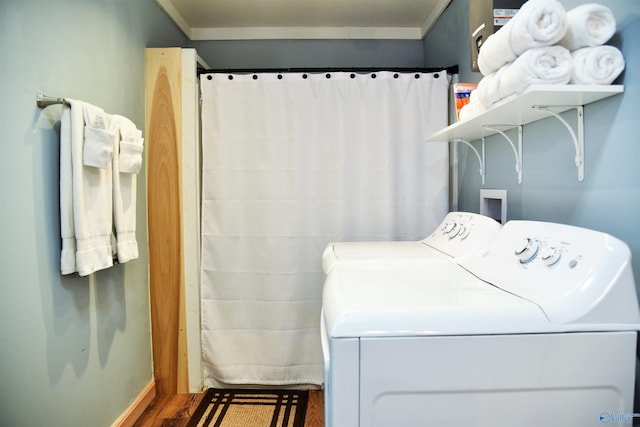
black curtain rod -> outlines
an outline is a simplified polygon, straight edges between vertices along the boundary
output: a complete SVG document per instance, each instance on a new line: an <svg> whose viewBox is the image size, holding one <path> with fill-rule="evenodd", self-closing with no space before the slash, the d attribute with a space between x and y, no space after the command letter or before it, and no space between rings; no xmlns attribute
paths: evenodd
<svg viewBox="0 0 640 427"><path fill-rule="evenodd" d="M252 69L208 69L198 68L198 75L210 73L223 73L230 74L234 73L243 74L274 73L313 73L336 72L347 72L362 73L381 72L385 71L406 73L413 72L425 72L430 73L445 70L449 74L458 74L458 65L446 67L430 67L426 68L422 67L406 68L402 67L360 68L274 68Z"/></svg>

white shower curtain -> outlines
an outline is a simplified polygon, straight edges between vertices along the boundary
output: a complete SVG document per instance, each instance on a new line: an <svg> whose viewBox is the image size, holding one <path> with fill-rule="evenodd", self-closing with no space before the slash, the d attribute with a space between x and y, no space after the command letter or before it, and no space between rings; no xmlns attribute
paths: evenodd
<svg viewBox="0 0 640 427"><path fill-rule="evenodd" d="M203 187L202 210L202 335L205 386L221 383L270 385L323 383L323 374L319 326L324 276L320 258L326 245L333 241L378 240L418 240L431 232L448 210L448 143L424 143L423 138L447 125L448 74L442 73L402 73L382 72L362 74L335 72L329 74L269 73L252 75L215 73L201 76L202 95Z"/></svg>

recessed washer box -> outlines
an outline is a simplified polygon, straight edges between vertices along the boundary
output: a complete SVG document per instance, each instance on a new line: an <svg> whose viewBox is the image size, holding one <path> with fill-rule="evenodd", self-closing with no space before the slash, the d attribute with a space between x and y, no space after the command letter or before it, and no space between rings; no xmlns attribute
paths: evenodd
<svg viewBox="0 0 640 427"><path fill-rule="evenodd" d="M507 190L501 189L480 189L480 214L494 219L503 225L506 223L507 203Z"/></svg>

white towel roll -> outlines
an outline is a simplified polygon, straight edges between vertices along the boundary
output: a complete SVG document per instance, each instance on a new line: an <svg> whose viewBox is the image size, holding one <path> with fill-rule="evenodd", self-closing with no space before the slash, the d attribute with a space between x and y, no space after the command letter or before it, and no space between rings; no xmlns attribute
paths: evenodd
<svg viewBox="0 0 640 427"><path fill-rule="evenodd" d="M572 55L566 48L559 46L547 46L526 51L513 62L503 67L495 73L485 76L479 83L475 92L477 98L486 108L490 108L493 104L511 95L521 93L531 85L536 84L565 84L570 81L572 70Z"/></svg>
<svg viewBox="0 0 640 427"><path fill-rule="evenodd" d="M482 103L478 100L476 90L471 92L470 99L469 103L463 106L460 112L459 116L459 120L461 121L469 119L469 118L482 113L486 111L486 109Z"/></svg>
<svg viewBox="0 0 640 427"><path fill-rule="evenodd" d="M586 47L572 52L573 62L573 69L571 83L575 84L596 85L606 85L610 84L621 74L625 67L625 62L622 54L616 47L605 45L606 46Z"/></svg>
<svg viewBox="0 0 640 427"><path fill-rule="evenodd" d="M591 3L579 6L567 12L568 25L567 34L557 43L572 51L585 47L589 47L603 45L612 37L616 30L616 23L615 18L611 10L607 7L600 4Z"/></svg>
<svg viewBox="0 0 640 427"><path fill-rule="evenodd" d="M565 35L568 26L565 9L557 0L528 0L507 24L487 39L480 49L478 63L481 73L486 76L497 71L506 64L512 62L526 51L533 48L554 45Z"/></svg>

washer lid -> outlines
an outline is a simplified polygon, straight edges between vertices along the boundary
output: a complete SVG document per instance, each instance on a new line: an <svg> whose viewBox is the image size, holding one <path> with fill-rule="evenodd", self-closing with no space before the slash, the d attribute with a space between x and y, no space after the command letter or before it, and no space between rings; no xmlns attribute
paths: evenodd
<svg viewBox="0 0 640 427"><path fill-rule="evenodd" d="M397 241L393 242L342 242L330 243L326 248L323 254L323 270L328 274L335 266L358 267L368 267L378 265L399 265L406 266L421 265L426 263L458 261L466 257L484 253L502 226L491 218L481 215L463 212L452 212L447 214L441 223L429 236L418 242Z"/></svg>
<svg viewBox="0 0 640 427"><path fill-rule="evenodd" d="M451 256L429 246L425 242L343 242L330 244L325 250L323 256L323 269L327 274L338 265L352 267L364 267L386 265L411 265L429 263L442 263L451 261Z"/></svg>
<svg viewBox="0 0 640 427"><path fill-rule="evenodd" d="M380 337L407 336L491 334L545 332L554 327L537 305L499 289L478 279L453 263L440 265L436 268L377 268L357 270L336 269L326 279L323 294L323 311L329 337L353 337L376 336Z"/></svg>

